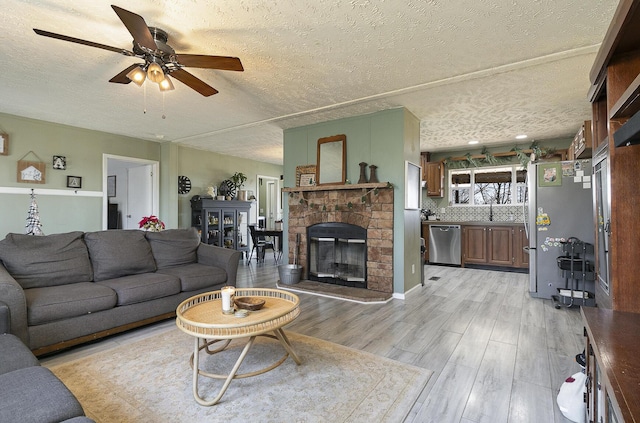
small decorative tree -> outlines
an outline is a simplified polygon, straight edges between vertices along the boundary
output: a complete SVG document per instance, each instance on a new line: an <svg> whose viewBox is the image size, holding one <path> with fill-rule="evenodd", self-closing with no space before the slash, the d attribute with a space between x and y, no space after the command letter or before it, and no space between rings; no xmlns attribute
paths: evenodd
<svg viewBox="0 0 640 423"><path fill-rule="evenodd" d="M28 235L42 236L44 234L41 228L42 224L41 225L40 218L38 208L35 197L34 191L32 189L31 196L31 202L28 213L27 222L25 233Z"/></svg>
<svg viewBox="0 0 640 423"><path fill-rule="evenodd" d="M232 175L230 179L234 185L236 189L236 195L238 195L240 190L247 179L247 176L240 172L237 172Z"/></svg>

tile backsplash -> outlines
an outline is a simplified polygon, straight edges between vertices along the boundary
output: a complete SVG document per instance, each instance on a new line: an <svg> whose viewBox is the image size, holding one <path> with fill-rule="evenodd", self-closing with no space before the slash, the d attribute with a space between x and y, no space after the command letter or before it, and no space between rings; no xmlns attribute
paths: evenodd
<svg viewBox="0 0 640 423"><path fill-rule="evenodd" d="M424 195L421 207L435 213L437 219L443 221L455 222L472 221L489 221L490 207L485 205L481 206L449 206L442 208L438 207L438 202ZM523 223L525 217L522 205L493 205L493 221L502 222L510 222Z"/></svg>

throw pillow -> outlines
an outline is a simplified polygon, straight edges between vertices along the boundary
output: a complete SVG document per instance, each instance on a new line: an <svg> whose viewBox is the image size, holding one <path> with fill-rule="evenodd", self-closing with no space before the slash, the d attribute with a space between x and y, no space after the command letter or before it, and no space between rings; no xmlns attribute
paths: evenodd
<svg viewBox="0 0 640 423"><path fill-rule="evenodd" d="M152 272L156 271L156 265L148 242L143 231L135 230L110 230L106 231L87 232L84 236L93 268L95 282L123 276Z"/></svg>
<svg viewBox="0 0 640 423"><path fill-rule="evenodd" d="M92 269L86 246L82 239L83 232L78 231L66 233L38 236L10 233L0 243L0 259L7 270L18 283L25 289L60 285L81 282L87 282L92 280Z"/></svg>
<svg viewBox="0 0 640 423"><path fill-rule="evenodd" d="M146 232L145 235L151 247L158 269L160 269L193 263L197 262L197 255L196 251L200 242L196 228L192 228L186 229L171 229L158 232Z"/></svg>

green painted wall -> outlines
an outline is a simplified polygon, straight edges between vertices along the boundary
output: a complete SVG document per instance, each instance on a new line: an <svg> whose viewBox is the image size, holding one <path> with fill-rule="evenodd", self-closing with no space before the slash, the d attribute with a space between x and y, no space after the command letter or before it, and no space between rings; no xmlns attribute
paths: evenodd
<svg viewBox="0 0 640 423"><path fill-rule="evenodd" d="M245 183L245 189L255 189L256 174L278 177L282 172L282 167L183 147L170 143L160 143L3 114L0 114L0 131L9 134L9 155L0 155L0 192L0 213L0 237L9 232L23 233L30 202L29 195L5 193L17 188L33 188L37 190L68 190L70 195L38 195L37 200L44 233L49 234L78 230L89 231L102 229L102 168L103 154L107 154L160 161L160 215L168 227L190 227L190 197L205 192L207 184L220 182L237 171L245 173L250 179ZM17 183L17 161L31 151L46 163L46 184ZM74 195L72 190L66 188L66 175L82 176L82 194L91 193L98 196ZM187 175L192 179L193 190L187 195L177 195L177 175ZM53 170L52 165L52 155L62 155L67 157L67 170ZM37 160L32 153L24 159Z"/></svg>
<svg viewBox="0 0 640 423"><path fill-rule="evenodd" d="M378 165L377 177L382 182L390 182L394 187L394 293L403 293L420 283L420 262L419 243L420 223L418 211L404 211L404 183L405 159L419 165L419 120L405 109L398 108L361 116L333 121L285 130L284 135L284 187L294 187L296 166L317 163L317 139L345 133L347 141L347 150L346 165L347 179L354 183L358 181L360 171L359 162ZM284 212L286 225L288 216L288 206L285 201ZM415 272L410 272L413 263Z"/></svg>
<svg viewBox="0 0 640 423"><path fill-rule="evenodd" d="M248 178L242 189L253 190L255 194L258 188L257 175L270 176L278 178L282 172L282 166L208 152L182 147L178 148L178 166L181 175L188 176L192 183L192 191L185 195L179 195L179 227L187 227L191 225L190 200L194 195L207 195L207 187L212 185L219 186L222 181L229 178L236 172L243 172ZM257 222L257 205L253 205L251 222Z"/></svg>

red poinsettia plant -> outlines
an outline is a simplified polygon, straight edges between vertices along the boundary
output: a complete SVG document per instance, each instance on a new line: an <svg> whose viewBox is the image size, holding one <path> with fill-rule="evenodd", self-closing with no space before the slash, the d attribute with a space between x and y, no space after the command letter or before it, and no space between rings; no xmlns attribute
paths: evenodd
<svg viewBox="0 0 640 423"><path fill-rule="evenodd" d="M165 229L165 224L156 216L152 215L147 217L143 217L139 224L139 228L142 229L153 232L158 232Z"/></svg>

